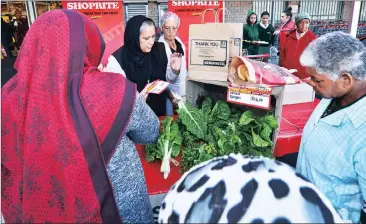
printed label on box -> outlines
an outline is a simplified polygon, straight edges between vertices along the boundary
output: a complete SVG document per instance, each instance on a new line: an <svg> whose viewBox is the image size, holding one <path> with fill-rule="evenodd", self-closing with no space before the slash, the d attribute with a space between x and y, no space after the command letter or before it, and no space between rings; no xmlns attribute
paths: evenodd
<svg viewBox="0 0 366 224"><path fill-rule="evenodd" d="M230 38L229 45L230 49L229 47L229 58L231 61L232 57L238 56L242 55L240 54L241 52L241 39L239 38Z"/></svg>
<svg viewBox="0 0 366 224"><path fill-rule="evenodd" d="M192 39L190 47L190 64L193 65L216 66L214 67L225 67L227 63L227 57L228 45L227 40L210 40L196 39Z"/></svg>

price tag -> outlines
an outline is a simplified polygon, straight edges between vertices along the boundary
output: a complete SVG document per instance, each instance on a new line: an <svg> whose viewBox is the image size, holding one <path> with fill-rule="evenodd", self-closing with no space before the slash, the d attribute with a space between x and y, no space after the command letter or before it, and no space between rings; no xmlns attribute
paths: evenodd
<svg viewBox="0 0 366 224"><path fill-rule="evenodd" d="M144 92L154 94L160 94L169 87L169 83L161 80L157 80L153 82L146 85L143 91L140 92Z"/></svg>
<svg viewBox="0 0 366 224"><path fill-rule="evenodd" d="M261 87L257 86L249 87L235 87L230 85L228 88L227 95L227 102L233 103L236 104L245 105L257 108L263 109L270 110L271 95L272 89L273 88L267 87Z"/></svg>

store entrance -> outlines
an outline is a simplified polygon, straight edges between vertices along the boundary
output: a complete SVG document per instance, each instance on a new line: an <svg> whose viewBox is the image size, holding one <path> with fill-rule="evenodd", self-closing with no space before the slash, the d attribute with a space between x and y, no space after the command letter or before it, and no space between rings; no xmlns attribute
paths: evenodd
<svg viewBox="0 0 366 224"><path fill-rule="evenodd" d="M2 30L2 37L1 48L2 52L1 57L3 59L17 56L20 49L25 36L30 26L38 16L48 11L56 9L61 9L62 7L61 1L2 1L1 4Z"/></svg>

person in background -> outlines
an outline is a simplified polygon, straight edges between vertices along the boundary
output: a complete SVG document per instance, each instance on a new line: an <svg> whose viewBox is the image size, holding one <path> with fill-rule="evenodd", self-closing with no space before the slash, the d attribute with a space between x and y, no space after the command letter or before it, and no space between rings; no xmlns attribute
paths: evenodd
<svg viewBox="0 0 366 224"><path fill-rule="evenodd" d="M310 77L309 83L318 94L322 95L324 99L320 102L307 122L303 132L297 164L297 171L307 178L313 183L327 196L343 219L357 224L360 220L360 215L362 208L366 211L366 49L360 41L348 34L341 32L333 32L322 36L310 43L300 57L300 62L305 68Z"/></svg>
<svg viewBox="0 0 366 224"><path fill-rule="evenodd" d="M306 72L306 69L300 63L300 57L305 48L314 40L318 37L309 29L311 20L309 13L299 13L295 18L296 26L296 30L292 31L285 36L283 47L280 48L280 66L289 69L295 69L298 71L293 74L301 79L305 79L309 77Z"/></svg>
<svg viewBox="0 0 366 224"><path fill-rule="evenodd" d="M18 8L15 12L15 16L14 14L13 18L10 23L12 30L12 34L14 38L14 45L17 52L20 50L20 39L19 26L21 22L20 23L20 18L22 15L21 11Z"/></svg>
<svg viewBox="0 0 366 224"><path fill-rule="evenodd" d="M258 26L256 25L257 21L257 17L256 13L252 10L249 10L248 13L246 23L244 26L243 31L243 49L247 49L248 55L257 55L258 53L258 47L259 35Z"/></svg>
<svg viewBox="0 0 366 224"><path fill-rule="evenodd" d="M266 54L270 52L270 46L272 46L274 41L273 33L275 31L273 26L269 22L269 13L266 11L261 14L261 22L257 24L258 28L259 36L259 40L267 42L269 44L260 44L259 47L259 54Z"/></svg>
<svg viewBox="0 0 366 224"><path fill-rule="evenodd" d="M7 57L12 57L12 54L10 49L10 45L12 41L12 31L11 27L9 23L4 21L4 20L1 16L1 45L3 46L4 50L6 53Z"/></svg>
<svg viewBox="0 0 366 224"><path fill-rule="evenodd" d="M156 80L162 80L173 84L179 76L181 65L181 55L178 53L173 53L170 57L169 63L164 44L155 41L156 30L155 23L150 19L144 16L140 15L130 19L127 23L124 35L124 45L116 51L114 52L107 65L107 69L122 70L127 79L137 84L137 89L139 93L143 94L146 99L147 104L150 106L157 116L166 116L166 103L167 99L173 100L173 97L170 91L165 91L161 94L150 94L148 95L142 92L146 85Z"/></svg>
<svg viewBox="0 0 366 224"><path fill-rule="evenodd" d="M159 132L159 120L145 102L143 97L137 93L135 85L120 74L101 72L97 69L104 51L104 41L97 27L89 17L72 10L54 10L43 14L32 25L25 39L15 66L18 72L2 89L2 107L1 192L1 211L6 223L119 223L123 222L144 223L153 222L153 216L140 159L134 145L135 143L144 144L153 143L157 140Z"/></svg>
<svg viewBox="0 0 366 224"><path fill-rule="evenodd" d="M274 35L279 35L281 31L282 32L289 32L295 29L296 29L294 19L293 21L292 7L287 8L289 9L284 10L281 14L281 18L280 20L281 24L279 28L279 29L274 32Z"/></svg>
<svg viewBox="0 0 366 224"><path fill-rule="evenodd" d="M285 10L281 13L281 17L280 22L281 23L280 27L276 30L274 34L274 38L278 46L278 54L280 54L281 49L285 47L285 43L286 35L291 31L295 29L296 29L295 23L293 19L292 8L293 7L289 7L289 8Z"/></svg>
<svg viewBox="0 0 366 224"><path fill-rule="evenodd" d="M175 13L171 12L166 12L161 19L162 29L163 35L159 37L159 42L164 43L167 56L168 60L168 68L170 65L170 58L173 53L179 53L182 57L182 61L180 69L179 77L170 86L170 90L181 95L183 99L185 99L186 93L186 88L187 66L185 54L186 54L185 46L181 40L177 35L177 33L180 23L180 19ZM173 106L170 100L167 98L167 115L173 115Z"/></svg>
<svg viewBox="0 0 366 224"><path fill-rule="evenodd" d="M18 26L18 34L19 48L20 46L20 49L23 42L24 38L29 29L28 20L26 16L22 15L23 16L20 16L18 23L19 23Z"/></svg>
<svg viewBox="0 0 366 224"><path fill-rule="evenodd" d="M312 184L286 164L263 157L251 157L238 154L231 154L228 156L218 157L193 167L190 171L186 172L167 194L161 206L158 222L162 223L341 223L341 219L328 199Z"/></svg>

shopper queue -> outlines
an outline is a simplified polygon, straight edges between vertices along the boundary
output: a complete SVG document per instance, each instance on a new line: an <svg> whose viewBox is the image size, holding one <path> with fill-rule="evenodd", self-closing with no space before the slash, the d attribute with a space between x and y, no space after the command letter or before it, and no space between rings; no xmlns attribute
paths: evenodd
<svg viewBox="0 0 366 224"><path fill-rule="evenodd" d="M6 222L71 222L112 223L128 222L145 223L154 222L142 167L134 143L145 144L156 142L159 132L158 116L163 116L172 111L171 91L179 93L185 88L186 71L184 57L185 47L176 35L180 20L174 13L169 12L163 16L162 27L164 35L159 42L155 42L155 25L152 20L143 16L135 16L128 21L125 32L125 44L113 54L106 66L99 67L104 43L97 27L89 18L75 11L55 10L41 15L31 27L24 41L15 66L18 72L2 89L2 213ZM162 206L159 222L249 222L286 222L294 220L300 222L338 222L345 221L358 222L366 200L366 113L366 50L361 42L347 34L335 32L316 39L309 32L310 17L306 14L299 14L295 19L296 29L286 33L284 53L282 61L285 65L292 66L310 77L309 84L324 98L313 113L304 131L297 167L298 174L284 165L268 159L247 158L240 156L227 157L207 162L185 174L172 189ZM244 41L248 51L254 52L260 51L259 36L267 36L270 43L274 30L268 24L268 13L261 13L261 24L255 25L256 15L253 11L248 17ZM158 79L164 80L173 84L167 91L157 97L141 92L148 83ZM292 44L306 39L301 50L294 52L299 61L295 63L288 62ZM285 210L271 209L270 204L278 208L284 206ZM289 203L282 204L280 199L285 199ZM289 23L286 12L286 22L281 29ZM267 212L259 212L266 205ZM241 178L237 179L236 172Z"/></svg>

